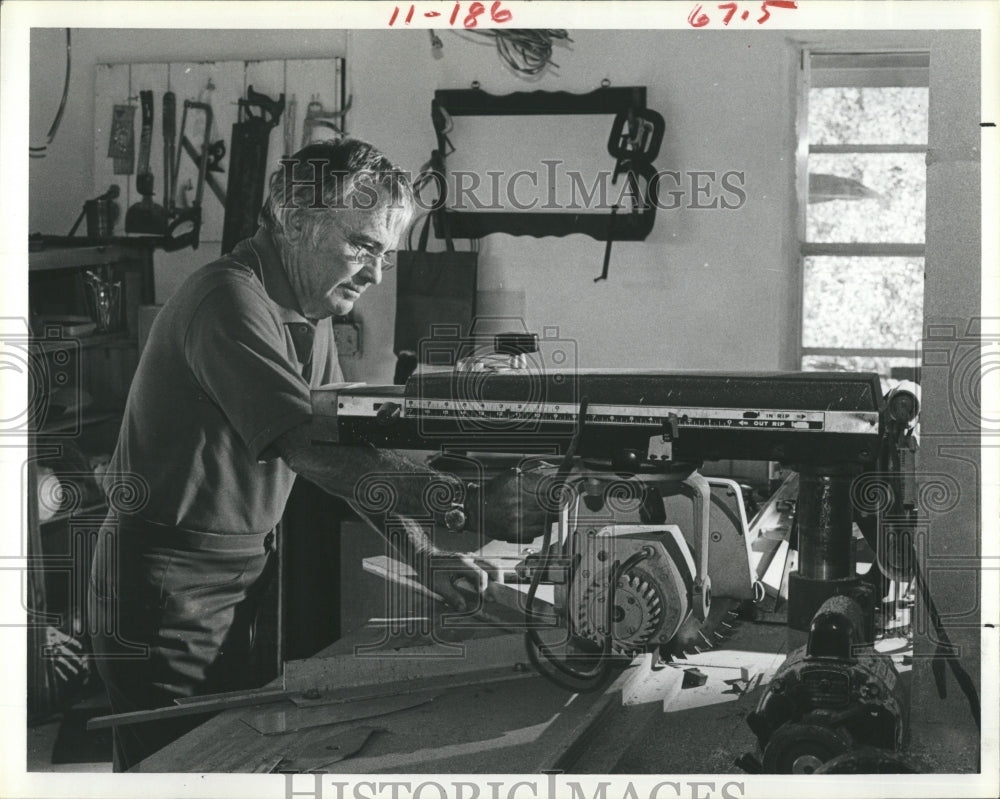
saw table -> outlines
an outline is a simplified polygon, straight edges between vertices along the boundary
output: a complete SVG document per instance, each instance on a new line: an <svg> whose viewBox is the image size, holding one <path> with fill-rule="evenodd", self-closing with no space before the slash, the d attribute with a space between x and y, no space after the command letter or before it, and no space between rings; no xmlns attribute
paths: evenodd
<svg viewBox="0 0 1000 799"><path fill-rule="evenodd" d="M399 617L375 618L309 659L287 662L284 678L245 696L219 700L222 712L134 768L141 772L332 773L538 773L555 770L571 773L741 773L734 760L754 748L755 738L744 720L787 653L802 643L803 634L788 628L776 603L787 597L787 565L774 591L757 609L756 621L728 619L731 633L723 648L694 654L654 668L649 655L636 658L604 692L573 694L549 683L527 664L522 634L497 625L436 627L432 637L416 613L408 625L399 623ZM764 512L753 526L753 540L765 543L774 535L781 514ZM881 651L892 651L899 667L907 650L905 639L881 641ZM362 578L377 582L376 571L368 567Z"/></svg>
<svg viewBox="0 0 1000 799"><path fill-rule="evenodd" d="M309 659L287 663L285 677L260 692L284 691L277 700L270 694L262 705L227 709L135 767L141 772L348 773L538 773L555 769L570 773L615 773L624 762L630 772L661 773L658 761L667 754L643 731L665 720L664 709L679 711L692 738L703 738L689 723L693 715L704 714L706 734L700 755L692 745L683 772L739 772L735 765L722 769L717 741L732 741L733 759L754 744L742 716L753 707L755 691L780 664L787 649L783 626L743 623L733 637L730 650L705 653L652 669L649 657L635 659L605 691L575 695L555 687L527 666L522 635L480 630L449 644L406 646L406 636L386 639L373 648L372 641L384 637L374 628L356 632ZM719 728L719 704L733 704Z"/></svg>

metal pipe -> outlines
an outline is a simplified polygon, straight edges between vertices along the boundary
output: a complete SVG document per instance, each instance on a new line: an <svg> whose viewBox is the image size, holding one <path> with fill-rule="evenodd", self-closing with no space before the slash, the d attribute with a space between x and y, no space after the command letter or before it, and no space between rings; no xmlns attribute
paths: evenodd
<svg viewBox="0 0 1000 799"><path fill-rule="evenodd" d="M851 473L805 469L800 473L798 503L798 573L805 578L827 580L849 579L855 577L852 507L850 497Z"/></svg>

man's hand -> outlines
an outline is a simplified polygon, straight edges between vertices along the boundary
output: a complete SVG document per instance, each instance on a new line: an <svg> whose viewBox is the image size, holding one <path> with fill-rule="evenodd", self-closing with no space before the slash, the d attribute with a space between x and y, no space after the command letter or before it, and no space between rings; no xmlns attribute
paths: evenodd
<svg viewBox="0 0 1000 799"><path fill-rule="evenodd" d="M49 626L45 632L45 645L44 656L51 661L55 674L59 680L69 685L78 685L85 681L89 674L89 667L87 657L80 642L74 638L65 634L55 627Z"/></svg>
<svg viewBox="0 0 1000 799"><path fill-rule="evenodd" d="M543 533L546 516L546 507L558 502L558 494L552 483L556 469L548 464L508 470L490 481L479 491L471 491L466 503L471 527L482 532L490 538L519 543L531 542ZM480 526L475 523L481 509L485 519Z"/></svg>
<svg viewBox="0 0 1000 799"><path fill-rule="evenodd" d="M489 565L477 561L469 554L437 551L430 555L418 572L421 582L443 598L447 604L455 610L461 612L467 610L470 604L477 604L476 595L482 596L486 602L494 601L493 589Z"/></svg>
<svg viewBox="0 0 1000 799"><path fill-rule="evenodd" d="M418 580L456 610L465 611L470 603L478 604L477 596L482 595L488 602L494 599L490 580L499 577L486 561L476 561L471 555L440 550L435 547L421 524L406 516L394 516L391 523L383 526L388 540L401 558L415 571Z"/></svg>

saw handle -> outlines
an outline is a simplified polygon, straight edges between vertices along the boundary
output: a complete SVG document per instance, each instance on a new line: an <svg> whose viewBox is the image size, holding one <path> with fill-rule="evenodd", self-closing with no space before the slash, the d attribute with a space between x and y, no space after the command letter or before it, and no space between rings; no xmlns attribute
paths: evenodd
<svg viewBox="0 0 1000 799"><path fill-rule="evenodd" d="M283 92L277 100L272 100L268 95L254 90L252 85L248 85L246 100L240 103L242 109L249 116L253 116L250 112L250 106L257 106L261 112L261 116L267 123L269 127L276 126L285 107L285 96Z"/></svg>

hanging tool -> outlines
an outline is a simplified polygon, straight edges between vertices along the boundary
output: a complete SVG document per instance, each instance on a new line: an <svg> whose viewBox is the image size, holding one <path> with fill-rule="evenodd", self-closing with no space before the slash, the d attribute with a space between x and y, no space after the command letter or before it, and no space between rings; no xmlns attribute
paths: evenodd
<svg viewBox="0 0 1000 799"><path fill-rule="evenodd" d="M282 92L277 102L264 94L255 91L252 85L247 87L247 97L239 99L239 120L233 126L230 147L229 175L226 193L227 200L223 229L222 254L229 253L237 242L254 234L263 200L267 169L270 131L278 124L285 107L285 96Z"/></svg>
<svg viewBox="0 0 1000 799"><path fill-rule="evenodd" d="M613 241L615 216L620 208L617 204L612 206L608 224L609 230L605 250L602 272L598 277L594 278L595 283L607 279L609 271L611 252Z"/></svg>
<svg viewBox="0 0 1000 799"><path fill-rule="evenodd" d="M66 64L62 94L56 114L46 136L45 144L37 146L29 146L29 158L44 158L47 152L47 148L53 141L60 126L68 99L71 77L71 29L67 28L65 32L66 38Z"/></svg>
<svg viewBox="0 0 1000 799"><path fill-rule="evenodd" d="M284 122L283 139L283 157L287 158L294 153L295 148L297 109L297 100L294 93L287 104Z"/></svg>
<svg viewBox="0 0 1000 799"><path fill-rule="evenodd" d="M343 126L343 120L350 108L350 99L342 110L329 110L325 108L320 100L318 94L313 94L307 107L303 125L302 148L315 141L319 142L320 138L314 138L314 129L318 127L326 128L332 132L334 138L339 138L344 135Z"/></svg>
<svg viewBox="0 0 1000 799"><path fill-rule="evenodd" d="M627 111L617 114L613 123L607 146L608 153L617 159L612 176L612 184L616 183L619 175L625 174L630 196L633 200L632 213L647 211L655 213L657 197L649 191L655 172L652 162L658 155L665 128L663 116L650 109L631 108ZM612 206L601 276L594 279L594 283L607 279L614 236L615 215L620 206ZM644 177L646 181L646 193L640 192L637 175Z"/></svg>
<svg viewBox="0 0 1000 799"><path fill-rule="evenodd" d="M143 199L129 208L126 215L125 226L126 233L140 233L162 235L166 233L168 225L167 211L162 206L153 202L154 186L154 178L150 168L150 152L154 119L153 92L149 90L141 90L140 95L142 126L140 140L139 161L136 182L137 189Z"/></svg>
<svg viewBox="0 0 1000 799"><path fill-rule="evenodd" d="M221 140L212 144L209 149L209 160L205 176L205 182L225 209L226 203L226 192L212 172L223 171L216 165L224 154L225 142ZM200 163L200 155L187 137L181 137L181 149L196 163Z"/></svg>
<svg viewBox="0 0 1000 799"><path fill-rule="evenodd" d="M166 251L173 251L189 246L196 250L199 243L202 218L201 205L210 155L208 141L213 115L212 108L209 104L185 99L180 132L181 148L174 153L170 182L176 193L182 151L187 153L198 166L198 176L193 203L187 207L180 207L176 202L172 202L173 210L169 227L164 236L163 246ZM188 115L190 110L201 111L205 117L204 131L201 151L199 154L188 137Z"/></svg>
<svg viewBox="0 0 1000 799"><path fill-rule="evenodd" d="M174 203L174 196L172 179L173 175L173 165L175 158L176 121L176 96L172 91L166 91L163 96L163 146L164 168L164 194L166 211L168 215L172 214Z"/></svg>
<svg viewBox="0 0 1000 799"><path fill-rule="evenodd" d="M113 110L110 136L107 156L113 159L113 174L118 175L125 174L130 175L134 172L134 126L135 106L131 104L123 105L115 104Z"/></svg>

